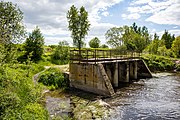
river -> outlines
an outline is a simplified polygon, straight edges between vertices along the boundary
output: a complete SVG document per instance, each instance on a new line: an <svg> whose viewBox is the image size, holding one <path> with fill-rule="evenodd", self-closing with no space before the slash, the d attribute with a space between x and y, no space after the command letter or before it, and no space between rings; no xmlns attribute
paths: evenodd
<svg viewBox="0 0 180 120"><path fill-rule="evenodd" d="M109 118L112 120L180 120L180 74L160 73L159 74L155 74L153 75L154 77L150 79L140 80L137 82L135 82L128 87L121 88L116 91L116 96L112 98L108 98L104 100L108 103L113 107L114 107L116 112Z"/></svg>
<svg viewBox="0 0 180 120"><path fill-rule="evenodd" d="M50 92L50 95L46 95L46 106L52 118L54 116L58 116L62 119L66 118L67 115L72 114L68 117L72 117L80 120L89 119L102 119L107 120L105 119L114 120L180 120L180 74L168 73L159 73L157 74L153 74L154 77L149 79L142 79L129 85L129 86L117 89L116 90L116 95L112 97L106 98L78 90L71 90L65 93L57 91L53 92ZM110 108L114 111L108 115L109 110Z"/></svg>

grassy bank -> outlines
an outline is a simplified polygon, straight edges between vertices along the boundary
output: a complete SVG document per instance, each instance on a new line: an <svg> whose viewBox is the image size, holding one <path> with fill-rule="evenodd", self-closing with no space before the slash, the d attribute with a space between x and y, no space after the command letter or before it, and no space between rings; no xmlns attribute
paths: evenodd
<svg viewBox="0 0 180 120"><path fill-rule="evenodd" d="M34 83L32 80L32 76L36 73L44 69L44 67L36 64L31 65L19 64L6 64L2 66L0 66L0 114L0 119L25 119L44 120L48 119L49 116L47 111L45 109L40 103L42 94L42 87L39 85L34 85Z"/></svg>
<svg viewBox="0 0 180 120"><path fill-rule="evenodd" d="M171 71L175 69L176 67L176 65L174 61L175 61L174 59L167 57L155 55L153 55L147 54L149 55L145 55L142 57L148 66L150 70L154 72L157 71L163 71L161 72L166 71Z"/></svg>

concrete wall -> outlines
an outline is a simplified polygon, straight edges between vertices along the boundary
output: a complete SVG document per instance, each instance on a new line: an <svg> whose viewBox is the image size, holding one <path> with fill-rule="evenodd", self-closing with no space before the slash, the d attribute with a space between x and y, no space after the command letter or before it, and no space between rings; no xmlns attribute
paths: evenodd
<svg viewBox="0 0 180 120"><path fill-rule="evenodd" d="M113 95L114 93L114 88L121 86L120 84L126 83L130 83L132 79L133 80L138 79L144 77L152 77L151 73L144 62L144 61L137 59L133 59L135 60L123 60L107 62L99 63L95 64L91 63L71 63L70 66L70 73L69 77L70 81L70 86L73 87L87 91L103 95Z"/></svg>
<svg viewBox="0 0 180 120"><path fill-rule="evenodd" d="M152 73L151 72L144 61L145 60L138 60L140 61L136 61L138 62L137 65L138 66L137 75L138 79L145 78L152 78Z"/></svg>
<svg viewBox="0 0 180 120"><path fill-rule="evenodd" d="M69 75L70 82L70 86L73 87L87 91L103 95L110 95L110 92L109 92L107 87L106 87L104 79L101 74L98 66L96 65L98 64L90 64L82 63L80 64L76 63L72 63L74 64L70 64L70 77Z"/></svg>

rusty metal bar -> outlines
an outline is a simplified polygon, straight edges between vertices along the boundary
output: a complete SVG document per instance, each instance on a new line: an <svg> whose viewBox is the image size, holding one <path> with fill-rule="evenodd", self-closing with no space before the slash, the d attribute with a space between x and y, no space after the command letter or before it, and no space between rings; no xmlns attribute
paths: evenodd
<svg viewBox="0 0 180 120"><path fill-rule="evenodd" d="M141 56L141 54L140 53L132 52L123 51L117 50L99 50L97 49L93 50L89 49L85 49L80 51L81 53L81 55L79 55L79 50L75 49L74 50L70 50L70 62L76 62L76 61L80 63L81 62L95 62L95 64L100 61L109 61L116 60L131 59L136 58Z"/></svg>

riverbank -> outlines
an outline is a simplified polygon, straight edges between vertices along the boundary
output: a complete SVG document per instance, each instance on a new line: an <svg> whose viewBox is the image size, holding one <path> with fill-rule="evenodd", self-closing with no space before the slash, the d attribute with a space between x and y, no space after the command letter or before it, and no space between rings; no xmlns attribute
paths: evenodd
<svg viewBox="0 0 180 120"><path fill-rule="evenodd" d="M56 120L63 119L76 119L80 120L91 119L108 119L113 112L114 110L109 104L103 101L104 96L101 96L86 92L76 89L71 88L71 89L64 91L58 90L46 92L45 95L46 103L45 101L46 107L50 115L51 119L58 119Z"/></svg>
<svg viewBox="0 0 180 120"><path fill-rule="evenodd" d="M165 57L164 56L152 55L148 54L150 55L143 55L142 58L146 63L149 68L152 72L160 72L175 71L180 71L180 59Z"/></svg>

